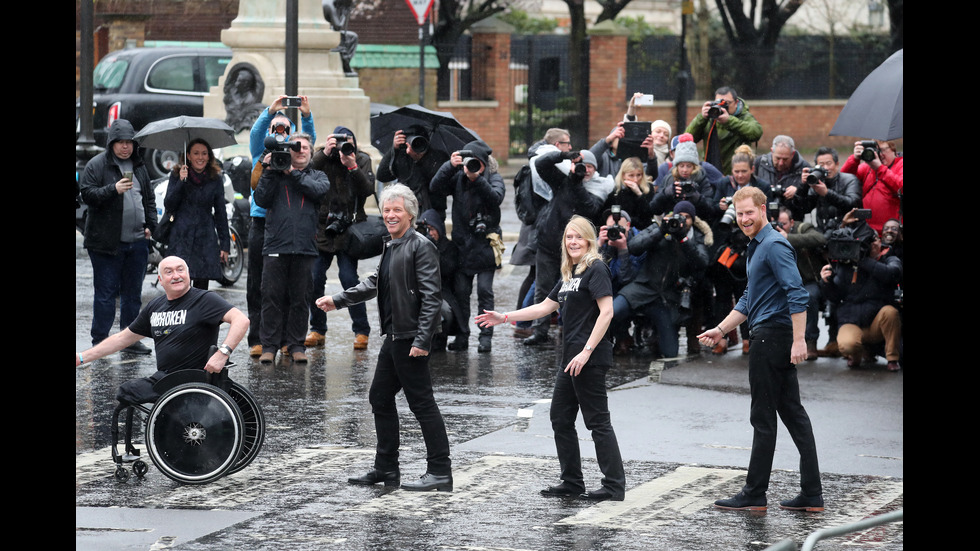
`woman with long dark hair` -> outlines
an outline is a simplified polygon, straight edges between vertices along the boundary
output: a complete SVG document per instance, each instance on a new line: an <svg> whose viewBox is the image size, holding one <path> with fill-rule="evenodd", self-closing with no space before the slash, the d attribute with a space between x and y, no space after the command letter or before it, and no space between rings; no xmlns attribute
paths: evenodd
<svg viewBox="0 0 980 551"><path fill-rule="evenodd" d="M561 255L561 279L548 296L542 302L508 313L486 311L475 318L481 326L491 326L510 321L532 320L547 316L559 309L563 325L561 360L553 395L550 413L561 470L561 484L540 491L544 496L571 497L593 500L623 500L625 496L625 473L617 439L611 423L606 386L606 374L612 363L612 342L607 333L613 314L612 283L608 266L603 262L597 246L596 230L588 219L575 215L566 224ZM575 421L580 409L586 426L591 432L600 469L603 475L601 488L586 493Z"/></svg>
<svg viewBox="0 0 980 551"><path fill-rule="evenodd" d="M171 173L164 202L165 216L174 216L168 244L168 253L182 258L186 261L194 287L207 289L211 280L219 280L222 276L222 264L227 262L230 249L230 240L220 165L217 161L209 144L204 139L195 139L188 143L181 164L175 165Z"/></svg>

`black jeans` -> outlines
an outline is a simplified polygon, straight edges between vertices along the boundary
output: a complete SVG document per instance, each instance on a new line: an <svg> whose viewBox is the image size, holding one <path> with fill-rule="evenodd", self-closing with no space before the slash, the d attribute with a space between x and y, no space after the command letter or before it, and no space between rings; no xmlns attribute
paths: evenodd
<svg viewBox="0 0 980 551"><path fill-rule="evenodd" d="M461 270L456 273L454 287L459 308L462 319L460 325L465 330L460 336L469 336L471 318L470 313L470 297L473 286L473 277L477 278L477 297L478 313L483 313L484 310L493 310L495 301L493 289L495 270L489 270L473 275L464 274ZM480 336L493 336L493 327L481 327Z"/></svg>
<svg viewBox="0 0 980 551"><path fill-rule="evenodd" d="M793 338L791 328L785 326L752 328L749 355L749 377L751 397L750 421L754 430L752 448L744 492L749 495L764 495L768 488L777 436L777 414L788 430L800 454L801 492L809 496L818 495L822 493L815 441L810 420L801 402L797 369L790 361Z"/></svg>
<svg viewBox="0 0 980 551"><path fill-rule="evenodd" d="M559 368L550 409L550 414L561 471L561 480L584 491L584 482L578 437L575 425L578 412L581 409L586 428L591 431L599 467L603 475L601 485L615 495L623 495L625 491L625 473L618 441L612 426L606 389L606 374L609 367L586 364L582 371L574 377L564 371L564 366Z"/></svg>
<svg viewBox="0 0 980 551"><path fill-rule="evenodd" d="M284 254L276 256L266 256L263 266L261 324L260 334L263 352L274 352L282 346L286 346L289 354L305 351L305 338L308 325L309 303L309 294L312 283L312 267L316 257L311 255Z"/></svg>
<svg viewBox="0 0 980 551"><path fill-rule="evenodd" d="M406 339L395 340L386 335L379 355L375 373L369 393L369 399L374 417L378 442L376 450L375 468L384 471L392 471L398 469L400 439L399 422L395 398L399 390L403 389L410 408L420 425L427 452L427 472L437 475L451 475L451 466L449 442L443 418L434 397L428 364L429 356L409 357L413 341Z"/></svg>
<svg viewBox="0 0 980 551"><path fill-rule="evenodd" d="M251 217L247 254L248 264L246 286L246 302L250 324L247 337L247 342L250 347L261 344L260 332L261 328L261 317L262 299L261 286L264 258L262 253L264 241L265 223L265 217Z"/></svg>

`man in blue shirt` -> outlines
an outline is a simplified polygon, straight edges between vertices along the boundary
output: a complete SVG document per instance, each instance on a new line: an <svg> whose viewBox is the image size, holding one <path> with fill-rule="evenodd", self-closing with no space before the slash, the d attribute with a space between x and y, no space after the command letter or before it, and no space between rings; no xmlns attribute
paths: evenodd
<svg viewBox="0 0 980 551"><path fill-rule="evenodd" d="M766 196L759 188L745 186L733 195L738 225L750 240L747 253L747 287L737 305L719 325L697 336L703 344L712 346L736 326L747 321L750 329L749 370L751 401L750 421L755 431L745 487L734 497L716 501L714 506L725 509L766 510L766 498L777 434L777 412L787 428L800 452L801 492L796 498L779 502L781 509L823 511L824 507L814 436L809 418L801 403L796 365L806 360L805 330L808 295L802 284L793 247L769 223L766 213Z"/></svg>

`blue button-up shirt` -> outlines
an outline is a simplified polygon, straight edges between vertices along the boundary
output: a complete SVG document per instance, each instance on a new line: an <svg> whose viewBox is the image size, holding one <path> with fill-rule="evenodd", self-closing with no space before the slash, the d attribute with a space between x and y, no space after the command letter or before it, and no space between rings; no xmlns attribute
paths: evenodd
<svg viewBox="0 0 980 551"><path fill-rule="evenodd" d="M779 325L792 326L791 315L806 311L809 295L805 289L797 265L795 250L786 239L769 224L765 224L755 237L750 241L747 251L747 287L734 309L747 316L748 327L754 327L764 322Z"/></svg>

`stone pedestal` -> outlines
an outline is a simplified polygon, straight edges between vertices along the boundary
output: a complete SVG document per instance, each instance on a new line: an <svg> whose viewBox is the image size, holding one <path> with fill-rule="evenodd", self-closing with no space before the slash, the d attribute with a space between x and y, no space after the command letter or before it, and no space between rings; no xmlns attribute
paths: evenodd
<svg viewBox="0 0 980 551"><path fill-rule="evenodd" d="M233 55L224 74L204 101L204 116L226 120L229 112L257 111L255 115L285 92L286 3L282 1L241 0L238 15L221 34L222 42L233 50ZM318 143L322 143L337 125L349 127L356 135L359 147L366 150L370 149L370 100L359 87L358 78L344 75L340 53L329 51L340 44L340 33L333 30L324 17L321 3L316 0L298 0L298 95L308 96L316 127ZM242 121L250 118L249 129L255 116L239 116L238 124L231 124L239 130L239 144L248 145L248 130L242 131ZM248 81L252 75L240 75L244 71L257 75L260 83L249 88ZM234 101L235 108L225 108L229 101ZM242 86L236 86L236 81L242 81ZM374 156L378 155L376 151L369 151Z"/></svg>

